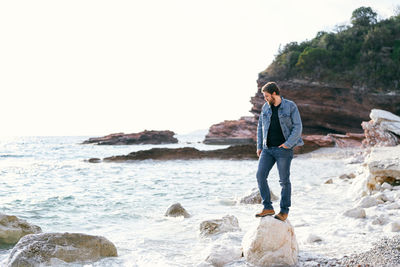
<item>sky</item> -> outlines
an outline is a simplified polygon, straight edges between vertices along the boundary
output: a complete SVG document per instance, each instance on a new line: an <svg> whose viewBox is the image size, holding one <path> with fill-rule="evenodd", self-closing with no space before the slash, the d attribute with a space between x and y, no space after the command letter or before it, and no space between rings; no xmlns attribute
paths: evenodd
<svg viewBox="0 0 400 267"><path fill-rule="evenodd" d="M83 135L88 136L99 136L119 132L131 133L146 130L171 130L180 134L202 129L207 129L213 124L250 115L250 99L257 91L256 81L259 73L268 67L281 46L293 41L301 42L314 37L319 30L332 31L337 24L348 24L353 10L362 6L371 6L382 19L392 16L396 7L400 5L399 0L358 1L354 0L279 0L162 0L130 1L76 0L62 1L54 0L16 1L0 1L0 92L1 136L24 136L28 135L51 136Z"/></svg>

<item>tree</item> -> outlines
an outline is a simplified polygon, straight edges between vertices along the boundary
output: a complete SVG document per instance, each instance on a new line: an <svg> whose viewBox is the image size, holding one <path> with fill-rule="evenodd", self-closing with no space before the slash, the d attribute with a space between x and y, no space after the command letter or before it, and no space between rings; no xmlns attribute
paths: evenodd
<svg viewBox="0 0 400 267"><path fill-rule="evenodd" d="M355 26L369 26L373 24L377 23L377 13L373 11L370 7L361 7L356 9L352 12L351 23Z"/></svg>

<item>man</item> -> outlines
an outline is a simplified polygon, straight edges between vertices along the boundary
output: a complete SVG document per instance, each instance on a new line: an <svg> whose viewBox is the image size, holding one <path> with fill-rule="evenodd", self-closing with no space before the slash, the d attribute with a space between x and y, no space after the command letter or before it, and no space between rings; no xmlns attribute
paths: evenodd
<svg viewBox="0 0 400 267"><path fill-rule="evenodd" d="M267 180L270 170L276 162L279 174L279 181L281 189L280 212L274 217L283 221L287 219L291 202L290 164L293 157L293 147L305 144L301 138L302 124L300 114L295 103L280 96L280 90L278 86L275 82L269 82L261 88L264 98L267 102L263 105L258 122L257 133L257 155L259 159L257 178L258 185L262 199L263 209L260 213L256 214L256 217L262 217L275 214L270 197L270 192Z"/></svg>

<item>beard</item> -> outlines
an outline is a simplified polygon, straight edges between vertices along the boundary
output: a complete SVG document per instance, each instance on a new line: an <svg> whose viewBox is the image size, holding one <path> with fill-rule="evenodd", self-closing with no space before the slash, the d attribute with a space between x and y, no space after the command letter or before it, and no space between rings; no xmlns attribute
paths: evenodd
<svg viewBox="0 0 400 267"><path fill-rule="evenodd" d="M268 100L266 101L270 104L268 105L274 105L275 103L275 99L273 98L270 99L272 100Z"/></svg>

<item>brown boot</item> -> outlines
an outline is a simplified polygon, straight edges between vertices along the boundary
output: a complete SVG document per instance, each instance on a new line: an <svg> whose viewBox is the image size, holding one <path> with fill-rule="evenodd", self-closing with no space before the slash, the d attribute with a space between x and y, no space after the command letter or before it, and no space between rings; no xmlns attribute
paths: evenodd
<svg viewBox="0 0 400 267"><path fill-rule="evenodd" d="M256 214L255 216L258 217L264 217L270 215L274 215L275 213L273 209L263 209L262 212Z"/></svg>
<svg viewBox="0 0 400 267"><path fill-rule="evenodd" d="M281 213L279 213L273 217L276 217L274 218L281 220L281 221L285 221L287 219L288 215L288 214L280 212Z"/></svg>

